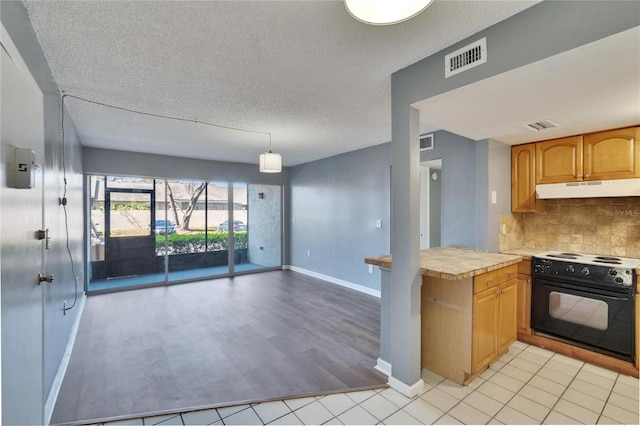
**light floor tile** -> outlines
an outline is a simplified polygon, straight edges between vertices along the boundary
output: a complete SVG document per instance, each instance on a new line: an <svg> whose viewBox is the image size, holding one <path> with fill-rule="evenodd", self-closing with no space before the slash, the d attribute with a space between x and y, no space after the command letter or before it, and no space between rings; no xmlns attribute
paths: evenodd
<svg viewBox="0 0 640 426"><path fill-rule="evenodd" d="M350 398L358 404L375 395L379 393L372 390L363 390L365 391L350 392L345 394ZM398 392L390 388L386 388L379 394L383 394L389 391Z"/></svg>
<svg viewBox="0 0 640 426"><path fill-rule="evenodd" d="M566 387L574 380L574 376L570 375L564 374L549 367L545 365L542 369L537 372L536 376L544 378L560 384Z"/></svg>
<svg viewBox="0 0 640 426"><path fill-rule="evenodd" d="M522 351L528 347L529 347L529 344L519 341L516 340L515 342L509 346Z"/></svg>
<svg viewBox="0 0 640 426"><path fill-rule="evenodd" d="M473 390L465 386L463 386L450 380L446 380L435 387L439 389L454 397L458 399L462 399L472 392Z"/></svg>
<svg viewBox="0 0 640 426"><path fill-rule="evenodd" d="M637 385L634 387L633 385L629 385L625 383L618 380L614 386L613 392L638 400L639 396L639 393Z"/></svg>
<svg viewBox="0 0 640 426"><path fill-rule="evenodd" d="M512 425L518 425L539 424L539 422L532 418L510 407L506 406L494 417L499 421L505 424Z"/></svg>
<svg viewBox="0 0 640 426"><path fill-rule="evenodd" d="M495 371L500 371L506 364L507 363L500 360L498 360L490 365L488 369ZM508 362L512 362L514 358Z"/></svg>
<svg viewBox="0 0 640 426"><path fill-rule="evenodd" d="M232 406L226 407L222 407L217 409L218 413L222 419L223 419L241 411L246 409L251 406L245 404L243 405Z"/></svg>
<svg viewBox="0 0 640 426"><path fill-rule="evenodd" d="M492 417L475 408L469 405L462 401L446 414L448 414L461 422L465 424L486 424Z"/></svg>
<svg viewBox="0 0 640 426"><path fill-rule="evenodd" d="M638 414L639 412L639 406L638 401L632 398L613 392L610 396L607 402L608 403L632 412Z"/></svg>
<svg viewBox="0 0 640 426"><path fill-rule="evenodd" d="M421 399L416 399L402 409L415 418L422 422L424 424L431 424L445 413L432 405Z"/></svg>
<svg viewBox="0 0 640 426"><path fill-rule="evenodd" d="M456 419L447 414L446 414L441 417L434 423L432 424L437 425L453 425L457 424L461 425L464 424L460 422Z"/></svg>
<svg viewBox="0 0 640 426"><path fill-rule="evenodd" d="M350 409L356 405L355 401L354 401L345 394L334 394L332 395L328 395L319 400L321 404L325 406L335 417L345 412ZM376 394L370 399L377 398L383 398Z"/></svg>
<svg viewBox="0 0 640 426"><path fill-rule="evenodd" d="M491 382L487 381L476 390L504 404L505 404L516 394L508 390Z"/></svg>
<svg viewBox="0 0 640 426"><path fill-rule="evenodd" d="M529 373L534 374L540 369L544 362L539 364L528 360L520 356L512 360L509 364L509 366L516 367ZM545 359L532 354L531 356L540 358L541 360Z"/></svg>
<svg viewBox="0 0 640 426"><path fill-rule="evenodd" d="M577 379L584 381L608 390L610 391L613 387L615 383L615 380L605 378L597 374L587 371L583 368L576 376L576 380Z"/></svg>
<svg viewBox="0 0 640 426"><path fill-rule="evenodd" d="M227 417L223 419L224 425L261 425L263 424L261 420L253 409L249 408L239 412Z"/></svg>
<svg viewBox="0 0 640 426"><path fill-rule="evenodd" d="M545 369L549 369L559 373L573 377L579 372L581 367L573 366L574 365L569 365L559 360L553 358L547 362L544 366Z"/></svg>
<svg viewBox="0 0 640 426"><path fill-rule="evenodd" d="M479 377L483 379L483 380L487 380L491 378L491 377L499 371L498 369L494 369L490 367L482 372ZM501 362L502 366L507 365L503 363L502 363Z"/></svg>
<svg viewBox="0 0 640 426"><path fill-rule="evenodd" d="M637 390L639 387L640 382L639 379L634 377L622 374L618 375L617 383L618 383L633 387Z"/></svg>
<svg viewBox="0 0 640 426"><path fill-rule="evenodd" d="M553 411L557 411L560 413L577 420L584 424L595 424L599 416L598 413L593 412L578 405L574 403L561 398L555 406Z"/></svg>
<svg viewBox="0 0 640 426"><path fill-rule="evenodd" d="M185 425L209 425L221 419L216 409L210 409L208 410L203 410L190 412L181 414Z"/></svg>
<svg viewBox="0 0 640 426"><path fill-rule="evenodd" d="M274 422L268 423L271 425L298 425L302 424L301 420L293 413L291 413L272 421Z"/></svg>
<svg viewBox="0 0 640 426"><path fill-rule="evenodd" d="M344 424L349 425L368 425L377 424L379 420L360 406L355 406L339 416L338 415L338 420Z"/></svg>
<svg viewBox="0 0 640 426"><path fill-rule="evenodd" d="M559 397L536 387L529 384L526 384L517 394L526 398L537 402L549 408L553 407L559 398Z"/></svg>
<svg viewBox="0 0 640 426"><path fill-rule="evenodd" d="M480 392L473 392L463 400L463 402L477 409L491 417L495 416L495 415L503 406L503 404L492 398Z"/></svg>
<svg viewBox="0 0 640 426"><path fill-rule="evenodd" d="M360 404L361 407L371 414L380 421L388 417L399 409L395 404L385 398L381 395L376 395Z"/></svg>
<svg viewBox="0 0 640 426"><path fill-rule="evenodd" d="M503 423L498 420L494 418L493 418L486 424L489 425L502 425L505 423Z"/></svg>
<svg viewBox="0 0 640 426"><path fill-rule="evenodd" d="M531 352L525 351L521 353L520 353L516 359L523 360L525 360L529 362L538 366L541 366L545 364L549 359L545 357ZM515 359L511 361L515 361Z"/></svg>
<svg viewBox="0 0 640 426"><path fill-rule="evenodd" d="M344 425L338 418L334 418L330 420L329 421L324 423L323 425Z"/></svg>
<svg viewBox="0 0 640 426"><path fill-rule="evenodd" d="M616 424L622 424L618 422L610 418L604 416L600 416L599 420L598 420L597 424L607 425Z"/></svg>
<svg viewBox="0 0 640 426"><path fill-rule="evenodd" d="M521 389L524 386L525 382L515 379L500 372L498 372L488 380L488 381L498 385L515 393Z"/></svg>
<svg viewBox="0 0 640 426"><path fill-rule="evenodd" d="M640 424L639 415L636 413L631 412L611 404L607 404L601 414L623 424L636 425Z"/></svg>
<svg viewBox="0 0 640 426"><path fill-rule="evenodd" d="M509 362L516 357L514 356L517 355L517 351L515 354L510 352L508 352L504 354L497 360L504 363L506 363L505 364Z"/></svg>
<svg viewBox="0 0 640 426"><path fill-rule="evenodd" d="M104 425L115 426L131 426L144 425L143 419L142 418L138 418L136 419L132 419L118 420L104 423Z"/></svg>
<svg viewBox="0 0 640 426"><path fill-rule="evenodd" d="M584 424L576 420L561 413L552 410L546 418L542 424L549 425L577 425Z"/></svg>
<svg viewBox="0 0 640 426"><path fill-rule="evenodd" d="M512 408L538 421L538 422L542 422L548 414L550 412L550 408L536 402L532 400L526 398L520 395L516 395L507 405L507 406Z"/></svg>
<svg viewBox="0 0 640 426"><path fill-rule="evenodd" d="M299 419L305 424L321 424L326 422L333 418L333 414L318 401L316 401L311 403L300 408L294 412Z"/></svg>
<svg viewBox="0 0 640 426"><path fill-rule="evenodd" d="M572 366L578 369L582 367L585 363L585 362L578 359L572 358L563 354L555 353L552 359L556 361L562 362L563 364Z"/></svg>
<svg viewBox="0 0 640 426"><path fill-rule="evenodd" d="M607 379L615 381L617 379L618 373L614 371L603 368L592 364L587 363L583 366L582 371L590 372L603 377Z"/></svg>
<svg viewBox="0 0 640 426"><path fill-rule="evenodd" d="M430 370L426 369L422 369L421 373L421 377L425 383L431 386L435 386L441 382L445 380L446 379L442 376Z"/></svg>
<svg viewBox="0 0 640 426"><path fill-rule="evenodd" d="M172 420L177 417L178 417L179 421L179 423L174 423L176 422L170 423L174 425L177 424L181 425L183 424L182 420L179 415L173 414L169 414L171 415L163 415L147 417L143 418L144 424L145 425L155 425ZM163 423L166 424L170 424L168 423Z"/></svg>
<svg viewBox="0 0 640 426"><path fill-rule="evenodd" d="M581 380L576 378L569 387L570 389L574 389L580 392L591 396L604 401L609 397L610 392L606 389L598 386Z"/></svg>
<svg viewBox="0 0 640 426"><path fill-rule="evenodd" d="M548 359L555 355L555 352L542 348L535 346L530 345L524 350L527 352L535 354L543 357Z"/></svg>
<svg viewBox="0 0 640 426"><path fill-rule="evenodd" d="M293 411L294 411L304 406L316 401L316 399L312 397L307 397L305 398L300 398L290 399L284 400L285 404Z"/></svg>
<svg viewBox="0 0 640 426"><path fill-rule="evenodd" d="M456 405L459 401L458 399L437 388L435 388L423 394L420 398L442 411L446 412Z"/></svg>
<svg viewBox="0 0 640 426"><path fill-rule="evenodd" d="M405 406L410 403L412 399L407 397L399 392L391 388L387 388L382 392L378 395L381 395L387 399L395 405L400 408Z"/></svg>
<svg viewBox="0 0 640 426"><path fill-rule="evenodd" d="M548 379L536 375L527 383L552 394L559 397L563 394L566 389L566 386L552 381Z"/></svg>
<svg viewBox="0 0 640 426"><path fill-rule="evenodd" d="M471 389L476 389L485 382L485 379L484 379L480 377L476 377L473 381L467 384L466 386Z"/></svg>
<svg viewBox="0 0 640 426"><path fill-rule="evenodd" d="M423 424L417 419L413 417L405 411L401 409L383 421L384 425L419 425Z"/></svg>
<svg viewBox="0 0 640 426"><path fill-rule="evenodd" d="M513 361L511 363L502 368L499 374L504 374L515 379L525 383L531 379L535 374L521 369L512 365Z"/></svg>
<svg viewBox="0 0 640 426"><path fill-rule="evenodd" d="M568 388L562 396L562 398L574 403L584 408L600 413L603 409L605 405L605 401L602 400L588 394L584 393L572 388Z"/></svg>
<svg viewBox="0 0 640 426"><path fill-rule="evenodd" d="M271 401L254 405L253 408L262 421L266 424L271 422L290 413L291 413L291 409L282 401Z"/></svg>

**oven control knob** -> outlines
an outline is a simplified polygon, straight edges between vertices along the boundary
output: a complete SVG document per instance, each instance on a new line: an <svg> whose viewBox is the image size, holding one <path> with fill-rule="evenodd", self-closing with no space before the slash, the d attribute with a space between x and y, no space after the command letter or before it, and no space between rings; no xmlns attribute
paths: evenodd
<svg viewBox="0 0 640 426"><path fill-rule="evenodd" d="M619 284L624 282L624 279L621 277L616 277L615 280L616 283L620 283Z"/></svg>
<svg viewBox="0 0 640 426"><path fill-rule="evenodd" d="M617 275L617 271L615 269L611 269L610 271L609 269L609 274L613 276Z"/></svg>
<svg viewBox="0 0 640 426"><path fill-rule="evenodd" d="M574 267L573 265L569 265L568 267L567 265L566 271L570 273L574 273L575 271Z"/></svg>
<svg viewBox="0 0 640 426"><path fill-rule="evenodd" d="M585 267L581 270L582 275L588 276L590 273L589 269Z"/></svg>

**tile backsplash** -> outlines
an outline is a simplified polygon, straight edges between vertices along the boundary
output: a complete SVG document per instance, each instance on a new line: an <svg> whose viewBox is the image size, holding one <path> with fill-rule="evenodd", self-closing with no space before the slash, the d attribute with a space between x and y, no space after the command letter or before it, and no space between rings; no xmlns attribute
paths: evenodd
<svg viewBox="0 0 640 426"><path fill-rule="evenodd" d="M618 197L612 198L560 199L545 200L545 211L541 213L519 213L500 216L500 230L506 225L506 235L500 234L500 250L502 251L525 247L544 250L556 250L605 255L613 255L640 258L640 197Z"/></svg>

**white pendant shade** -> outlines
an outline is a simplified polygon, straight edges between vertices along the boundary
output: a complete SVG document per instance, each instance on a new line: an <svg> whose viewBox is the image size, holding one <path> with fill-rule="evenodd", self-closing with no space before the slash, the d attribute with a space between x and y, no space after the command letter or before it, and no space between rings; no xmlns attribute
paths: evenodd
<svg viewBox="0 0 640 426"><path fill-rule="evenodd" d="M415 16L421 12L434 1L432 0L345 0L346 8L353 17L365 23L375 25L386 25L398 23L409 19Z"/></svg>
<svg viewBox="0 0 640 426"><path fill-rule="evenodd" d="M260 155L259 160L259 164L260 172L265 173L280 173L282 170L282 159L280 154L274 153L270 151Z"/></svg>

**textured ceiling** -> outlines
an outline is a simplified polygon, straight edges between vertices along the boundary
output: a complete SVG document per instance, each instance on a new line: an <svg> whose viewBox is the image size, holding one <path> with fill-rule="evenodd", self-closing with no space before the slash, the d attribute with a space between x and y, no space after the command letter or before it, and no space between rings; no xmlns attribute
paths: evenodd
<svg viewBox="0 0 640 426"><path fill-rule="evenodd" d="M63 92L133 109L273 133L273 150L282 153L286 167L389 141L391 136L390 76L394 72L451 45L538 2L534 1L437 1L418 17L394 26L369 26L352 19L341 1L24 1L28 12L55 79ZM258 154L268 149L268 136L152 118L106 108L67 98L67 106L84 145L97 147L256 164Z"/></svg>

